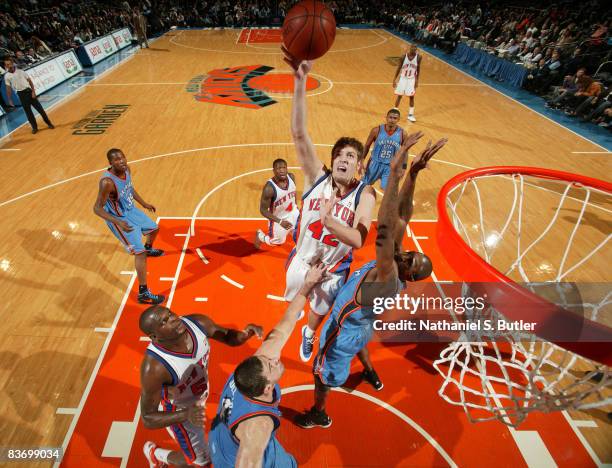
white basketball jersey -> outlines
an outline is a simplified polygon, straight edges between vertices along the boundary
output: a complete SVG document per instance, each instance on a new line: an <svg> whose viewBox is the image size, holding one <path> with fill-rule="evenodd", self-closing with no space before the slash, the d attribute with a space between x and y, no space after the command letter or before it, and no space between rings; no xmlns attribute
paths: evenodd
<svg viewBox="0 0 612 468"><path fill-rule="evenodd" d="M340 272L348 269L352 260L352 248L336 239L321 223L319 210L322 199L331 199L333 190L331 173L325 173L304 196L300 217L299 230L296 243L296 254L304 262L311 265L319 260L329 266L331 272ZM366 185L359 181L356 186L336 203L332 210L331 215L343 225L353 227L356 209L362 192Z"/></svg>
<svg viewBox="0 0 612 468"><path fill-rule="evenodd" d="M416 78L418 66L418 54L415 55L411 61L406 53L405 55L403 63L401 70L401 76L408 78Z"/></svg>
<svg viewBox="0 0 612 468"><path fill-rule="evenodd" d="M298 210L296 203L296 185L292 178L288 176L288 182L287 189L283 189L278 185L275 182L272 178L267 181L271 184L275 191L275 195L271 203L270 210L274 216L283 219L287 218L293 212Z"/></svg>
<svg viewBox="0 0 612 468"><path fill-rule="evenodd" d="M210 349L207 337L201 328L191 319L187 317L181 317L193 341L192 353L188 354L177 353L164 348L158 344L150 343L147 349L147 353L162 363L173 377L173 385L165 386L163 390L163 397L161 403L165 410L173 410L165 407L169 405L175 405L179 407L187 407L199 400L206 400L209 394L208 375L208 364Z"/></svg>

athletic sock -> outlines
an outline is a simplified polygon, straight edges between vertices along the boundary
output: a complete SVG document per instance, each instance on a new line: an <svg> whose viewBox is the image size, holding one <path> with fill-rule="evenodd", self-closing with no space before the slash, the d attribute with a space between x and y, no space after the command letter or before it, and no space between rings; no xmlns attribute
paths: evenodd
<svg viewBox="0 0 612 468"><path fill-rule="evenodd" d="M409 115L413 115L414 113L414 107L409 107Z"/></svg>
<svg viewBox="0 0 612 468"><path fill-rule="evenodd" d="M314 329L313 331L308 325L304 333L307 339L308 337L309 339L313 337L315 333Z"/></svg>
<svg viewBox="0 0 612 468"><path fill-rule="evenodd" d="M168 458L168 457L171 452L170 450L159 448L158 448L154 450L154 454L156 458L160 461L164 463L169 463Z"/></svg>
<svg viewBox="0 0 612 468"><path fill-rule="evenodd" d="M142 284L140 285L139 286L139 293L143 293L147 291L148 289L146 284Z"/></svg>

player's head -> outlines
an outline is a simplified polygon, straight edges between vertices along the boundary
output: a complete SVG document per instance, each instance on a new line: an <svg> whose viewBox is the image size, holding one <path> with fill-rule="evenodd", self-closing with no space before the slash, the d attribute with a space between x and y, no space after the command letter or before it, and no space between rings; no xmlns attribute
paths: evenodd
<svg viewBox="0 0 612 468"><path fill-rule="evenodd" d="M386 123L393 128L395 128L400 119L401 115L399 109L395 108L391 108L387 113L386 118Z"/></svg>
<svg viewBox="0 0 612 468"><path fill-rule="evenodd" d="M331 161L332 169L332 176L335 182L348 185L352 182L361 171L363 163L364 149L362 143L356 139L351 137L341 137L335 144L332 149L332 157Z"/></svg>
<svg viewBox="0 0 612 468"><path fill-rule="evenodd" d="M405 252L396 252L394 257L398 267L398 276L401 281L419 281L428 278L432 272L432 263L428 256L422 253L413 251L407 251Z"/></svg>
<svg viewBox="0 0 612 468"><path fill-rule="evenodd" d="M111 148L107 153L107 158L110 165L116 172L121 173L126 171L128 167L127 164L127 160L122 150L115 148Z"/></svg>
<svg viewBox="0 0 612 468"><path fill-rule="evenodd" d="M284 366L279 359L273 359L263 356L252 356L241 362L237 367L234 373L234 380L239 391L244 395L250 398L256 398L265 395L271 395L276 384L280 379L284 371Z"/></svg>
<svg viewBox="0 0 612 468"><path fill-rule="evenodd" d="M187 328L178 315L174 314L169 308L159 305L155 305L148 308L140 314L139 325L142 332L151 338L152 342L164 342L176 340L187 331Z"/></svg>
<svg viewBox="0 0 612 468"><path fill-rule="evenodd" d="M279 180L284 182L288 179L287 162L283 159L278 159L274 160L273 165L273 172L275 177Z"/></svg>
<svg viewBox="0 0 612 468"><path fill-rule="evenodd" d="M409 44L408 49L408 55L413 56L415 53L416 55L417 48L418 47L414 44Z"/></svg>

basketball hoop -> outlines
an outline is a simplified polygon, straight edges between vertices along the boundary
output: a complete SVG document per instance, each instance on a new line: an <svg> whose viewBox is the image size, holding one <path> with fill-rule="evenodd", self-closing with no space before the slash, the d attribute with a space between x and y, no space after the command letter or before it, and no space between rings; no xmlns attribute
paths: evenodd
<svg viewBox="0 0 612 468"><path fill-rule="evenodd" d="M579 286L564 281L606 282L603 274L610 269L603 254L611 236L612 212L609 208L612 184L596 179L549 169L504 166L483 168L460 173L445 184L438 197L439 226L438 242L449 263L462 277L464 296L482 294L483 284L489 283L486 309L479 312L479 318L519 321L534 319L533 311L537 311L537 325L533 333L514 331L472 334L452 343L442 351L434 366L445 380L438 393L451 404L462 406L471 422L497 420L515 428L533 411L546 412L569 409L587 409L612 404L612 313L612 293L605 284L595 300L582 301ZM555 330L576 330L581 338L570 342L556 338ZM545 295L552 290L560 300L553 302ZM588 312L582 316L571 309L577 305ZM522 287L517 281L531 283ZM509 191L514 197L504 197Z"/></svg>

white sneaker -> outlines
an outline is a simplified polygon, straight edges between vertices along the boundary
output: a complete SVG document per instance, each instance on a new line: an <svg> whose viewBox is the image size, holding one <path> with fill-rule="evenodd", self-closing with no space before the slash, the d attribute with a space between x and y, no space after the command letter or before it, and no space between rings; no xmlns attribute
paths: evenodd
<svg viewBox="0 0 612 468"><path fill-rule="evenodd" d="M168 466L166 463L159 461L156 457L154 453L157 448L156 444L148 440L143 447L143 451L149 463L149 468L167 468Z"/></svg>
<svg viewBox="0 0 612 468"><path fill-rule="evenodd" d="M414 115L413 114L409 114L407 118L410 122L416 122L416 119Z"/></svg>

